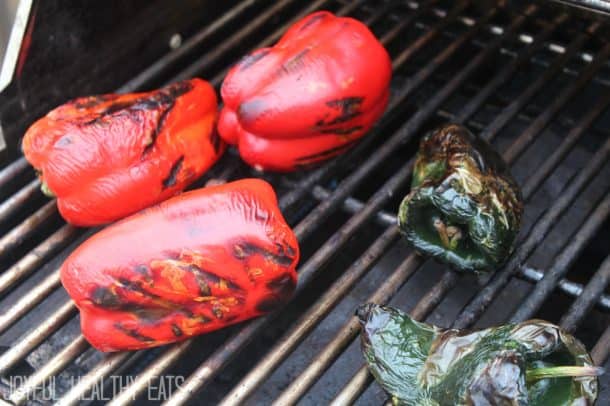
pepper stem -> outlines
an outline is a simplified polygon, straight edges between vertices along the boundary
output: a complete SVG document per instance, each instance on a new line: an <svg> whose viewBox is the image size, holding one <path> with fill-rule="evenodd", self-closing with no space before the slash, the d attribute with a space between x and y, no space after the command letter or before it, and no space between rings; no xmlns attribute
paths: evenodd
<svg viewBox="0 0 610 406"><path fill-rule="evenodd" d="M526 370L526 381L531 382L547 378L572 377L601 376L605 372L603 368L592 366L559 366L553 367L535 368Z"/></svg>
<svg viewBox="0 0 610 406"><path fill-rule="evenodd" d="M46 183L47 182L42 182L41 185L41 190L45 196L46 195L47 197L54 198L55 196L55 195L51 190Z"/></svg>

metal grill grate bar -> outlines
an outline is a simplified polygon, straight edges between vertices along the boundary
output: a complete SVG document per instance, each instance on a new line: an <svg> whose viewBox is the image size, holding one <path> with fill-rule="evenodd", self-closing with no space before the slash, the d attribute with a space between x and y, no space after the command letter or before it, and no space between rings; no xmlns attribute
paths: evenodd
<svg viewBox="0 0 610 406"><path fill-rule="evenodd" d="M610 195L608 195L586 221L580 230L571 239L567 246L563 248L561 254L558 256L549 270L545 272L543 278L539 281L523 303L521 303L518 309L512 317L510 322L520 322L528 319L532 317L542 304L550 295L566 274L578 255L583 250L587 243L597 232L600 228L603 222L610 214Z"/></svg>
<svg viewBox="0 0 610 406"><path fill-rule="evenodd" d="M0 189L5 187L8 184L20 174L26 170L29 166L28 162L27 162L23 156L5 167L0 172Z"/></svg>
<svg viewBox="0 0 610 406"><path fill-rule="evenodd" d="M68 225L64 225L57 231L28 253L24 257L0 275L0 294L4 293L19 281L32 272L44 263L46 257L56 252L68 242L76 233L76 228ZM4 330L0 326L0 331Z"/></svg>
<svg viewBox="0 0 610 406"><path fill-rule="evenodd" d="M569 310L562 318L560 322L561 327L570 332L574 332L584 317L591 309L601 296L610 282L610 256L608 256L601 265L599 269L589 281L582 293L573 303Z"/></svg>

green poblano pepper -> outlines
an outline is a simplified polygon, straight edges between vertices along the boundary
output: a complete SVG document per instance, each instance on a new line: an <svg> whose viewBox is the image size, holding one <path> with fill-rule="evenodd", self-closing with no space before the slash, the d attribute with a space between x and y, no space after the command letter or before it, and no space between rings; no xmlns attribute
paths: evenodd
<svg viewBox="0 0 610 406"><path fill-rule="evenodd" d="M483 140L473 135L464 127L457 125L446 125L426 135L421 141L415 164L410 192L401 203L398 215L399 227L408 240L418 251L431 256L461 271L490 271L502 264L511 253L519 230L523 208L520 191L502 158Z"/></svg>
<svg viewBox="0 0 610 406"><path fill-rule="evenodd" d="M360 306L357 313L362 327L361 336L362 349L370 371L377 381L390 395L394 405L421 405L432 406L455 405L523 405L542 406L593 405L599 389L597 377L603 370L594 366L589 354L579 341L556 326L542 320L534 320L475 331L447 330L416 321L397 309L371 304Z"/></svg>

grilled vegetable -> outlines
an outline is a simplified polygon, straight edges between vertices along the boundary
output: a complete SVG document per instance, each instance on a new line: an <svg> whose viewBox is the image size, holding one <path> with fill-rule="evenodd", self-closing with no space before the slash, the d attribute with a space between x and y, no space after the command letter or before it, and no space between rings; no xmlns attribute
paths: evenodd
<svg viewBox="0 0 610 406"><path fill-rule="evenodd" d="M417 250L451 266L459 271L490 271L501 265L512 252L519 229L523 207L520 191L501 158L485 141L473 135L465 128L457 125L447 125L428 134L421 141L414 168L411 191L401 203L398 215L399 227L408 240Z"/></svg>
<svg viewBox="0 0 610 406"><path fill-rule="evenodd" d="M66 220L74 225L89 226L111 222L175 195L200 176L220 157L225 148L214 128L217 115L217 102L214 89L206 82L198 78L173 84L153 92L121 95L112 94L75 99L55 109L32 125L23 138L23 151L27 160L37 169L41 180L43 192L56 196L59 211Z"/></svg>
<svg viewBox="0 0 610 406"><path fill-rule="evenodd" d="M397 309L369 304L359 307L357 314L362 325L361 338L362 349L369 368L376 380L391 396L395 405L557 405L592 405L598 395L598 381L596 377L604 371L593 366L591 358L578 340L554 325L538 319L476 331L445 330L423 323L419 323Z"/></svg>
<svg viewBox="0 0 610 406"><path fill-rule="evenodd" d="M343 152L366 133L383 112L388 102L391 61L385 49L364 24L351 18L339 18L328 12L315 12L295 23L273 47L256 50L245 57L230 70L223 83L221 92L224 103L219 122L219 134L227 142L238 146L241 157L252 166L265 170L288 171L313 165Z"/></svg>
<svg viewBox="0 0 610 406"><path fill-rule="evenodd" d="M188 192L145 210L108 227L87 240L66 260L61 269L61 282L80 310L82 335L96 348L102 351L132 350L157 346L215 330L271 311L283 305L293 294L297 278L295 267L299 257L299 248L296 238L280 213L272 186L261 180L248 179Z"/></svg>

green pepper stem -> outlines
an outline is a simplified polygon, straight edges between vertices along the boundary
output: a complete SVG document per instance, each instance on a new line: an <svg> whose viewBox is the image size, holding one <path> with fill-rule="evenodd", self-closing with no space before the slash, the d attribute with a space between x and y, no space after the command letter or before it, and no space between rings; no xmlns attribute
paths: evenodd
<svg viewBox="0 0 610 406"><path fill-rule="evenodd" d="M526 370L526 380L529 382L547 378L572 377L599 376L604 373L604 369L600 367L590 366L560 366L556 367L535 368Z"/></svg>
<svg viewBox="0 0 610 406"><path fill-rule="evenodd" d="M46 195L48 197L53 198L55 197L54 193L51 190L46 183L47 182L42 182L41 185L41 190L45 196Z"/></svg>

